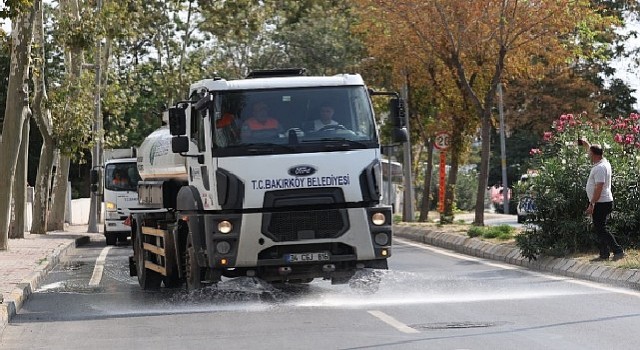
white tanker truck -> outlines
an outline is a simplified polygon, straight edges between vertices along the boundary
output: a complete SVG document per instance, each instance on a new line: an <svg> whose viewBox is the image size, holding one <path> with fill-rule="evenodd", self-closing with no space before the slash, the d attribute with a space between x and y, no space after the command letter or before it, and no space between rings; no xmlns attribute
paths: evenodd
<svg viewBox="0 0 640 350"><path fill-rule="evenodd" d="M386 269L392 242L392 209L381 204L381 149L370 95L396 95L390 102L394 141L403 143L407 138L401 101L396 94L368 91L359 75L347 74L328 77L307 77L301 69L252 72L247 79L229 81L217 78L199 81L191 85L189 99L168 110L165 126L149 135L138 150L137 165L141 180L138 184L139 203L150 209L132 212L132 236L134 253L130 260L130 275L137 275L140 286L144 289L181 286L185 281L188 290L220 281L222 277L253 276L269 282L307 283L316 278L330 279L332 283L346 283L359 270ZM317 121L320 109L327 107L333 109L333 121L319 129ZM254 113L266 112L272 121L257 124Z"/></svg>

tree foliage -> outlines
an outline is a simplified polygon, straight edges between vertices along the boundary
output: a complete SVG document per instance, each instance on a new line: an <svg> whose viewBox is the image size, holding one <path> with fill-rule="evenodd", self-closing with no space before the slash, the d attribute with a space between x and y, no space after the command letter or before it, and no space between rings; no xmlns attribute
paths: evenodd
<svg viewBox="0 0 640 350"><path fill-rule="evenodd" d="M490 138L498 83L520 79L542 80L550 67L564 69L583 57L596 55L598 46L593 43L593 37L602 32L601 28L608 27L614 20L592 9L588 0L561 0L538 2L507 1L415 1L361 0L360 4L368 15L369 28L384 28L375 32L368 42L380 40L386 36L404 41L411 50L405 50L401 56L421 57L422 62L437 61L443 68L443 79L450 81L447 85L456 89L459 97L458 108L474 118L481 126L482 147L475 223L483 224L484 194L487 182L490 148ZM467 123L453 121L454 125L471 125ZM399 59L395 65L406 65ZM466 114L451 114L457 118ZM466 130L456 127L455 131Z"/></svg>

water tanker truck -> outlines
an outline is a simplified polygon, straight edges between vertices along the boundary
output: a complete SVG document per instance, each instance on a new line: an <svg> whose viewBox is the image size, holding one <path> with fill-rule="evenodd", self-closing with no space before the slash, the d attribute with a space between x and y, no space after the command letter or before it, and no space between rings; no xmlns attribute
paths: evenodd
<svg viewBox="0 0 640 350"><path fill-rule="evenodd" d="M136 275L142 289L185 286L191 290L229 278L244 276L256 277L271 283L307 283L316 278L330 280L335 284L346 283L359 271L387 270L387 260L392 254L392 208L382 204L381 148L371 100L372 95L391 95L390 114L395 142L407 141L402 102L395 93L375 92L367 89L361 77L356 74L317 77L305 76L302 70L270 70L254 72L242 80L207 79L192 83L188 100L179 102L165 113L166 125L148 136L137 151L137 168L141 179L138 183L138 200L142 210L132 212L131 225L133 256L129 258L131 275ZM320 117L329 110L332 118Z"/></svg>

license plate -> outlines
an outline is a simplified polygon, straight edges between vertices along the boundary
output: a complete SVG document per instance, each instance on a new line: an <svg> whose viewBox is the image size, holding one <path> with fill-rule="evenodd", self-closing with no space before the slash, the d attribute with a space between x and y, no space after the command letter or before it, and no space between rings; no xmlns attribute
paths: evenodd
<svg viewBox="0 0 640 350"><path fill-rule="evenodd" d="M327 252L317 252L315 253L301 253L289 254L285 256L285 260L290 263L309 262L326 261L330 260L330 254Z"/></svg>

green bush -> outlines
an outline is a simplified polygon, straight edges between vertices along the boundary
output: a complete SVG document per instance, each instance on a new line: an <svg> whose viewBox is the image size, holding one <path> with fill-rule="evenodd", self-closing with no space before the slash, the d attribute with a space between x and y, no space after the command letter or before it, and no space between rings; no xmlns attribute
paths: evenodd
<svg viewBox="0 0 640 350"><path fill-rule="evenodd" d="M472 238L482 236L484 232L484 228L479 226L473 226L468 230L467 235Z"/></svg>
<svg viewBox="0 0 640 350"><path fill-rule="evenodd" d="M527 218L528 222L524 233L515 238L525 258L534 259L540 254L556 256L564 256L571 253L592 251L596 246L596 239L591 227L591 218L584 215L584 211L588 203L585 186L591 166L590 162L583 147L577 145L578 138L586 138L592 144L601 144L605 151L604 157L611 163L613 172L612 187L614 198L614 211L609 222L611 231L623 246L637 246L640 229L640 194L638 176L640 172L640 115L634 114L627 118L588 120L586 113L577 116L564 115L554 122L552 131L544 133L545 143L538 149L531 149L533 167L538 170L540 175L531 179L529 184L534 197L536 210L535 214Z"/></svg>
<svg viewBox="0 0 640 350"><path fill-rule="evenodd" d="M475 204L477 195L478 177L477 171L473 170L466 172L458 172L457 181L455 189L455 204L458 209L465 211L471 211L475 209Z"/></svg>
<svg viewBox="0 0 640 350"><path fill-rule="evenodd" d="M515 231L515 229L508 225L501 225L497 226L493 226L485 227L473 226L468 230L467 235L472 238L475 237L480 237L488 239L494 239L507 240L512 238Z"/></svg>

